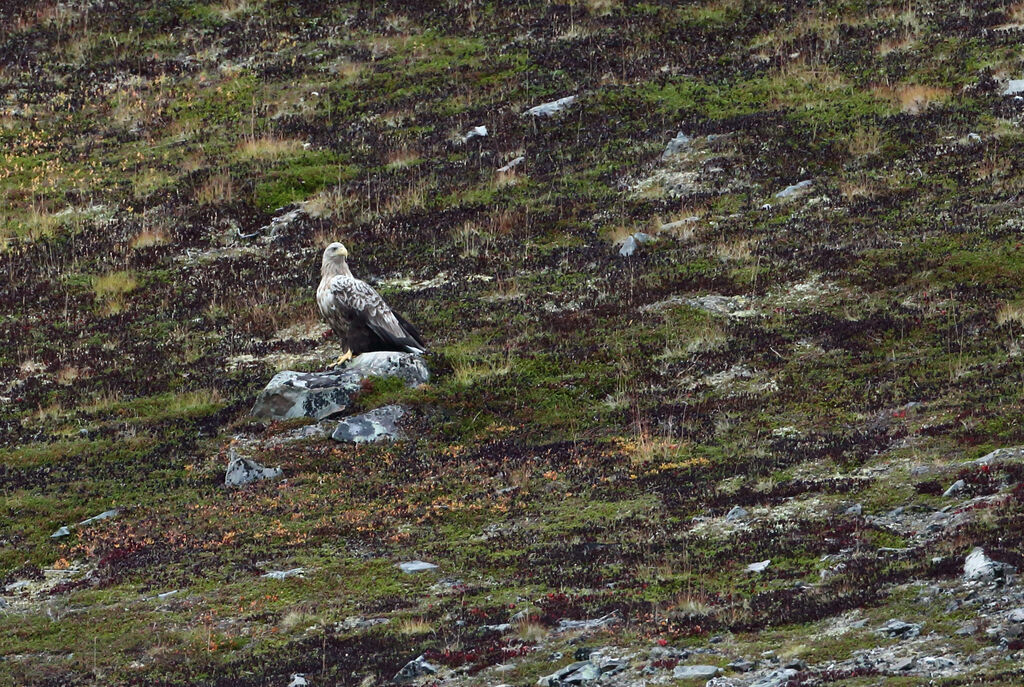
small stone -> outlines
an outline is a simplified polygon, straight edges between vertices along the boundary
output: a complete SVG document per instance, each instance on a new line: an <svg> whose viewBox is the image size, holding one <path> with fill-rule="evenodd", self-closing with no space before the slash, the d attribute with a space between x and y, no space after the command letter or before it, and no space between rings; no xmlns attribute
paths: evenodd
<svg viewBox="0 0 1024 687"><path fill-rule="evenodd" d="M685 680L700 679L709 679L714 677L719 674L721 669L719 667L710 665L677 665L673 671L673 678Z"/></svg>
<svg viewBox="0 0 1024 687"><path fill-rule="evenodd" d="M229 488L238 488L254 482L280 478L283 473L281 467L268 468L250 459L237 455L232 447L228 453L231 457L225 474L224 485Z"/></svg>
<svg viewBox="0 0 1024 687"><path fill-rule="evenodd" d="M632 236L628 236L621 244L619 251L619 255L622 257L629 257L634 254L638 245L637 240Z"/></svg>
<svg viewBox="0 0 1024 687"><path fill-rule="evenodd" d="M1024 607L1011 610L1007 616L1007 620L1012 623L1024 623Z"/></svg>
<svg viewBox="0 0 1024 687"><path fill-rule="evenodd" d="M967 486L965 481L962 478L956 481L945 490L943 494L944 497L949 497L957 495L965 491Z"/></svg>
<svg viewBox="0 0 1024 687"><path fill-rule="evenodd" d="M863 512L863 507L861 503L857 503L845 509L844 514L851 515L861 515Z"/></svg>
<svg viewBox="0 0 1024 687"><path fill-rule="evenodd" d="M767 674L750 685L749 687L782 687L793 677L797 675L797 671L792 669L778 669Z"/></svg>
<svg viewBox="0 0 1024 687"><path fill-rule="evenodd" d="M971 636L977 632L977 626L972 623L967 623L956 630L955 633L958 636Z"/></svg>
<svg viewBox="0 0 1024 687"><path fill-rule="evenodd" d="M788 186L775 194L775 197L780 198L785 198L794 196L805 190L810 188L813 184L813 180L804 180L795 184Z"/></svg>
<svg viewBox="0 0 1024 687"><path fill-rule="evenodd" d="M784 664L783 667L788 669L792 669L797 671L801 671L806 670L807 666L806 662L800 659L791 659Z"/></svg>
<svg viewBox="0 0 1024 687"><path fill-rule="evenodd" d="M119 513L119 509L111 509L92 517L86 519L80 522L79 527L115 517Z"/></svg>
<svg viewBox="0 0 1024 687"><path fill-rule="evenodd" d="M683 132L679 132L668 144L662 156L663 159L671 157L682 151L690 148L692 144L692 139Z"/></svg>
<svg viewBox="0 0 1024 687"><path fill-rule="evenodd" d="M305 568L301 567L282 571L270 571L260 576L262 577L277 580L282 580L294 577L304 577L305 572Z"/></svg>
<svg viewBox="0 0 1024 687"><path fill-rule="evenodd" d="M306 687L310 684L306 679L304 674L300 673L296 673L291 676L291 681L287 687Z"/></svg>
<svg viewBox="0 0 1024 687"><path fill-rule="evenodd" d="M1008 81L1007 85L1002 94L1005 96L1009 96L1024 93L1024 79L1012 79Z"/></svg>
<svg viewBox="0 0 1024 687"><path fill-rule="evenodd" d="M1015 568L1005 563L995 561L987 556L981 547L975 547L965 559L964 568L964 581L990 581L1003 580L1007 574L1012 573Z"/></svg>
<svg viewBox="0 0 1024 687"><path fill-rule="evenodd" d="M729 668L737 672L743 673L748 672L754 669L755 663L752 661L744 659L739 659L728 664Z"/></svg>
<svg viewBox="0 0 1024 687"><path fill-rule="evenodd" d="M762 561L750 564L746 568L747 572L759 573L764 571L769 566L771 561L770 558Z"/></svg>
<svg viewBox="0 0 1024 687"><path fill-rule="evenodd" d="M572 95L535 106L527 110L524 114L536 117L547 117L552 116L572 105L577 99L577 95Z"/></svg>
<svg viewBox="0 0 1024 687"><path fill-rule="evenodd" d="M70 530L68 526L63 526L50 535L51 538L56 539L68 536L71 534Z"/></svg>
<svg viewBox="0 0 1024 687"><path fill-rule="evenodd" d="M497 169L497 172L501 173L505 173L510 171L521 164L525 161L525 156L517 156L503 166Z"/></svg>
<svg viewBox="0 0 1024 687"><path fill-rule="evenodd" d="M410 661L394 676L393 681L399 683L413 682L416 678L437 673L438 668L427 661L423 655L421 655Z"/></svg>
<svg viewBox="0 0 1024 687"><path fill-rule="evenodd" d="M891 619L884 625L878 629L878 632L887 636L902 639L909 639L920 635L921 625L909 623L896 619Z"/></svg>
<svg viewBox="0 0 1024 687"><path fill-rule="evenodd" d="M622 619L614 612L595 619L575 620L561 619L556 629L558 632L575 631L588 631L598 629L609 626L619 624Z"/></svg>
<svg viewBox="0 0 1024 687"><path fill-rule="evenodd" d="M485 137L489 134L486 125L481 125L473 128L463 136L463 141L466 142L476 137Z"/></svg>
<svg viewBox="0 0 1024 687"><path fill-rule="evenodd" d="M440 567L428 562L417 560L414 561L398 563L397 566L401 571L408 574L426 571L436 570Z"/></svg>
<svg viewBox="0 0 1024 687"><path fill-rule="evenodd" d="M900 672L907 671L914 667L917 659L910 657L899 660L893 667L894 672Z"/></svg>
<svg viewBox="0 0 1024 687"><path fill-rule="evenodd" d="M591 662L587 661L578 669L572 673L560 679L561 683L566 684L580 684L593 681L601 676L601 670Z"/></svg>
<svg viewBox="0 0 1024 687"><path fill-rule="evenodd" d="M980 141L982 138L979 134L974 132L970 132L967 136L969 140L974 141Z"/></svg>
<svg viewBox="0 0 1024 687"><path fill-rule="evenodd" d="M742 507L737 505L730 510L725 517L726 520L730 522L737 522L742 520L749 516L749 512Z"/></svg>
<svg viewBox="0 0 1024 687"><path fill-rule="evenodd" d="M19 591L28 587L32 584L30 580L19 580L5 585L4 590L5 593L10 593Z"/></svg>
<svg viewBox="0 0 1024 687"><path fill-rule="evenodd" d="M405 413L405 409L399 405L388 405L368 412L342 419L333 433L331 438L339 442L362 443L373 443L383 441L393 441L403 438L398 423Z"/></svg>

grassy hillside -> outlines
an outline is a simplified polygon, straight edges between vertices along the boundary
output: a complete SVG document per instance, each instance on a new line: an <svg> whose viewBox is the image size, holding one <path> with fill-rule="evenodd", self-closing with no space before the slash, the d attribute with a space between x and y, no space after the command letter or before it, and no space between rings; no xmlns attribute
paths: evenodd
<svg viewBox="0 0 1024 687"><path fill-rule="evenodd" d="M407 661L423 653L449 685L529 685L572 661L579 648L611 647L634 658L617 680L668 680L687 651L723 668L731 686L751 683L730 661L804 662L791 684L1020 684L1023 643L1005 613L1024 604L1021 590L962 581L964 558L973 548L1024 571L1024 463L1013 453L989 466L972 462L996 449L1023 445L1024 101L1004 93L1009 79L1024 79L1024 3L866 0L667 2L572 1L314 2L307 0L5 0L0 6L0 565L0 685L286 685L295 672L317 685L386 684ZM344 240L354 273L368 280L431 341L432 384L410 391L383 380L364 389L361 410L399 401L412 411L407 442L352 448L322 439L283 441L300 423L258 424L247 414L255 396L278 369L321 369L340 352L317 318L313 295L323 246ZM231 440L248 442L261 464L282 466L286 480L225 491L222 478ZM921 636L900 641L875 631L892 617L921 625ZM531 107L573 95L576 100L551 117L526 114ZM119 513L54 540L51 533L112 508ZM439 573L404 574L394 564L419 558L439 565ZM617 244L639 231L656 237L623 258ZM615 621L596 630L567 629L562 621L603 618ZM261 574L302 567L306 575L276 581ZM666 156L679 132L691 139Z"/></svg>

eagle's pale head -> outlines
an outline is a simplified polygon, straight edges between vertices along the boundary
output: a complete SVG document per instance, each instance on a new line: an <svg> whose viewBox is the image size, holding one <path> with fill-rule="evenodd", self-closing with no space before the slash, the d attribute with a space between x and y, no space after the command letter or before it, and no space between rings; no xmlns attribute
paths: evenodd
<svg viewBox="0 0 1024 687"><path fill-rule="evenodd" d="M342 262L347 258L348 252L344 245L339 242L333 242L327 246L323 254L323 262Z"/></svg>

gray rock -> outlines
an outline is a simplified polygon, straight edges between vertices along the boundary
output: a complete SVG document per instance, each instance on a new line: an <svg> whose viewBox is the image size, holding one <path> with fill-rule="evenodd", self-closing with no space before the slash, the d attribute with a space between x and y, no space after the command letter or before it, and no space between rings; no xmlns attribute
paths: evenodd
<svg viewBox="0 0 1024 687"><path fill-rule="evenodd" d="M699 679L709 679L714 677L720 673L720 667L709 665L677 665L673 671L673 678L686 680Z"/></svg>
<svg viewBox="0 0 1024 687"><path fill-rule="evenodd" d="M281 467L267 468L250 459L237 455L232 448L230 452L231 457L226 471L224 483L227 488L239 488L254 482L280 478L283 473Z"/></svg>
<svg viewBox="0 0 1024 687"><path fill-rule="evenodd" d="M575 673L587 665L592 665L589 660L585 660L572 663L560 669L549 675L539 678L536 684L542 687L556 687L561 684L564 678Z"/></svg>
<svg viewBox="0 0 1024 687"><path fill-rule="evenodd" d="M963 479L959 479L947 488L943 494L944 497L949 497L957 495L965 491L967 486L965 481Z"/></svg>
<svg viewBox="0 0 1024 687"><path fill-rule="evenodd" d="M619 255L623 257L628 257L634 254L638 246L656 240L656 237L644 232L636 232L621 242L619 251Z"/></svg>
<svg viewBox="0 0 1024 687"><path fill-rule="evenodd" d="M100 514L86 519L77 524L83 526L104 520L112 518L119 514L119 509L111 509Z"/></svg>
<svg viewBox="0 0 1024 687"><path fill-rule="evenodd" d="M489 631L501 633L505 633L511 631L513 627L512 623L502 623L500 624L490 625L486 625L482 626L482 629Z"/></svg>
<svg viewBox="0 0 1024 687"><path fill-rule="evenodd" d="M10 593L19 591L28 587L33 583L29 580L19 580L5 585L4 590L5 593Z"/></svg>
<svg viewBox="0 0 1024 687"><path fill-rule="evenodd" d="M1013 566L989 558L981 547L975 547L966 558L964 564L964 581L983 581L987 582L1001 580L1014 571Z"/></svg>
<svg viewBox="0 0 1024 687"><path fill-rule="evenodd" d="M1024 79L1012 79L1008 81L1007 85L1002 94L1005 96L1016 95L1024 93Z"/></svg>
<svg viewBox="0 0 1024 687"><path fill-rule="evenodd" d="M921 625L910 623L896 619L891 619L876 631L889 637L904 639L909 639L918 636L921 630Z"/></svg>
<svg viewBox="0 0 1024 687"><path fill-rule="evenodd" d="M762 561L750 564L745 568L749 572L758 573L762 572L767 569L770 564L771 560L767 559Z"/></svg>
<svg viewBox="0 0 1024 687"><path fill-rule="evenodd" d="M740 673L749 672L754 669L755 663L752 661L744 659L739 659L728 664L728 667L733 670Z"/></svg>
<svg viewBox="0 0 1024 687"><path fill-rule="evenodd" d="M264 578L278 580L282 580L294 577L304 577L306 571L305 568L300 567L281 571L270 571L260 576Z"/></svg>
<svg viewBox="0 0 1024 687"><path fill-rule="evenodd" d="M970 636L976 633L978 628L974 623L968 623L963 625L954 632L958 636Z"/></svg>
<svg viewBox="0 0 1024 687"><path fill-rule="evenodd" d="M1007 616L1007 620L1012 623L1024 623L1024 607L1011 610Z"/></svg>
<svg viewBox="0 0 1024 687"><path fill-rule="evenodd" d="M600 667L589 661L572 673L561 678L560 681L563 684L581 684L593 681L600 677L602 673Z"/></svg>
<svg viewBox="0 0 1024 687"><path fill-rule="evenodd" d="M732 522L737 522L746 518L749 514L747 510L742 507L737 505L730 510L725 517L726 520Z"/></svg>
<svg viewBox="0 0 1024 687"><path fill-rule="evenodd" d="M406 683L414 681L416 678L437 673L438 668L427 661L423 655L421 655L410 661L394 676L393 681L399 683Z"/></svg>
<svg viewBox="0 0 1024 687"><path fill-rule="evenodd" d="M913 657L908 657L900 660L894 664L892 670L898 672L908 671L914 667L916 663L916 659Z"/></svg>
<svg viewBox="0 0 1024 687"><path fill-rule="evenodd" d="M1001 463L1024 458L1024 447L1007 447L1005 448L997 449L974 461L973 465L980 466L986 465L991 466Z"/></svg>
<svg viewBox="0 0 1024 687"><path fill-rule="evenodd" d="M789 669L800 671L806 670L807 666L806 662L800 659L791 659L784 664L783 667Z"/></svg>
<svg viewBox="0 0 1024 687"><path fill-rule="evenodd" d="M561 619L557 627L557 631L561 632L570 631L588 631L619 624L622 619L614 612L597 619L573 620Z"/></svg>
<svg viewBox="0 0 1024 687"><path fill-rule="evenodd" d="M662 156L663 159L671 157L678 154L678 153L691 147L693 139L682 132L679 132L676 137L669 142Z"/></svg>
<svg viewBox="0 0 1024 687"><path fill-rule="evenodd" d="M301 673L296 673L291 676L292 680L287 687L307 687L309 684L305 677L305 674Z"/></svg>
<svg viewBox="0 0 1024 687"><path fill-rule="evenodd" d="M485 125L481 125L473 128L463 136L463 142L466 142L476 137L484 137L488 136L488 130Z"/></svg>
<svg viewBox="0 0 1024 687"><path fill-rule="evenodd" d="M51 538L56 539L68 536L71 534L70 530L68 526L62 526L51 535L50 536Z"/></svg>
<svg viewBox="0 0 1024 687"><path fill-rule="evenodd" d="M507 163L501 167L496 170L500 173L505 173L510 171L521 164L525 161L525 156L517 156Z"/></svg>
<svg viewBox="0 0 1024 687"><path fill-rule="evenodd" d="M789 679L797 675L798 671L785 668L772 671L761 677L751 684L749 687L781 687L787 683Z"/></svg>
<svg viewBox="0 0 1024 687"><path fill-rule="evenodd" d="M685 298L685 304L711 313L739 317L755 314L750 308L750 299L744 296L726 296L713 294L692 298Z"/></svg>
<svg viewBox="0 0 1024 687"><path fill-rule="evenodd" d="M402 434L398 426L398 421L405 413L404 407L397 405L389 405L358 415L342 419L332 435L332 439L342 442L369 443L387 440L392 441L402 438Z"/></svg>
<svg viewBox="0 0 1024 687"><path fill-rule="evenodd" d="M409 574L426 571L436 570L439 566L428 562L417 560L414 561L398 563L397 566L402 572Z"/></svg>
<svg viewBox="0 0 1024 687"><path fill-rule="evenodd" d="M775 197L780 198L793 197L809 189L813 184L813 180L804 180L795 184L788 186L775 194Z"/></svg>
<svg viewBox="0 0 1024 687"><path fill-rule="evenodd" d="M863 507L861 503L857 503L845 509L844 514L851 515L861 515L863 512Z"/></svg>
<svg viewBox="0 0 1024 687"><path fill-rule="evenodd" d="M576 94L535 106L527 110L524 114L536 117L547 117L552 116L572 105L577 99Z"/></svg>
<svg viewBox="0 0 1024 687"><path fill-rule="evenodd" d="M310 417L319 420L348 408L355 394L360 390L363 380L370 376L397 377L404 380L408 386L417 386L428 381L429 372L421 357L416 354L386 351L378 351L359 355L344 368L319 372L306 373L293 371L284 371L277 374L260 394L251 412L257 418L269 420L284 420L305 417Z"/></svg>

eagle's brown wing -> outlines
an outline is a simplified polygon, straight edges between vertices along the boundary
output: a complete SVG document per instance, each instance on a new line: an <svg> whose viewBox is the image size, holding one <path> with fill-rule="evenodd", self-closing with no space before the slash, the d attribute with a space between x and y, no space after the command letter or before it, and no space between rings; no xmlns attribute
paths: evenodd
<svg viewBox="0 0 1024 687"><path fill-rule="evenodd" d="M365 324L383 340L414 353L424 353L426 348L415 329L409 326L409 331L402 325L403 321L391 309L374 289L364 281L344 275L339 275L330 280L329 289L334 306L339 310L345 310L352 316Z"/></svg>

